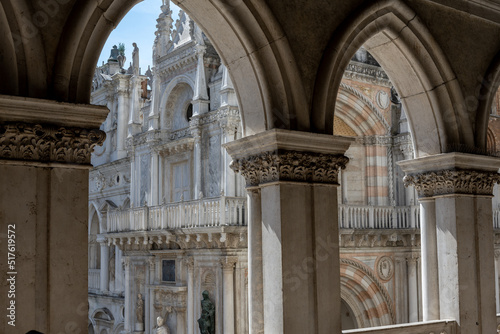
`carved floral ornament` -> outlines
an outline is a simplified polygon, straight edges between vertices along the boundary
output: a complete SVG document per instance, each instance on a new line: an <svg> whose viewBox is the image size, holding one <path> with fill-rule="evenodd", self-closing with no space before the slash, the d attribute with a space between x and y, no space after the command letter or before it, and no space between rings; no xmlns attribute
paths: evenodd
<svg viewBox="0 0 500 334"><path fill-rule="evenodd" d="M418 193L419 197L427 197L450 194L492 195L494 185L500 182L500 174L493 172L487 172L471 170L444 170L440 171L406 175L403 179L405 187L414 186Z"/></svg>
<svg viewBox="0 0 500 334"><path fill-rule="evenodd" d="M33 124L18 122L8 122L0 124L0 159L19 160L45 162L52 162L82 164L89 164L92 151L96 145L101 145L105 139L105 133L97 129L90 129L71 127L66 127L43 124Z"/></svg>
<svg viewBox="0 0 500 334"><path fill-rule="evenodd" d="M338 175L339 169L344 169L349 159L343 155L326 154L281 150L265 152L261 154L238 159L232 161L230 167L236 172L240 172L245 179L247 186L254 186L265 183L281 181L310 182L332 184L338 184Z"/></svg>

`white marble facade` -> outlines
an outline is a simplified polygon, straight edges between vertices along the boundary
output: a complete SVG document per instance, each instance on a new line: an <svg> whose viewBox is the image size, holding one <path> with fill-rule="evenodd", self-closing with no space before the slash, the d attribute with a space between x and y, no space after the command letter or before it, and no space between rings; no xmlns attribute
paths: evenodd
<svg viewBox="0 0 500 334"><path fill-rule="evenodd" d="M216 334L243 334L249 332L249 317L247 233L247 202L244 179L229 168L231 160L223 145L242 137L240 116L235 93L228 72L210 42L195 23L182 10L174 28L168 1L159 14L152 67L145 72L123 69L116 55L95 71L91 103L107 106L111 112L101 128L108 135L104 144L91 155L94 168L90 173L89 236L89 333L154 333L159 315L172 334L199 333L197 320L200 316L202 292L207 290L216 308ZM414 154L405 112L387 76L378 63L363 49L359 49L346 70L337 99L334 134L355 138L346 153L350 163L340 174L339 198L341 315L344 329L359 328L419 321L423 320L420 242L420 216L415 189L403 187L404 173L396 162L413 158ZM293 269L293 274L300 278L308 270L307 266ZM139 306L138 293L142 297L144 306Z"/></svg>
<svg viewBox="0 0 500 334"><path fill-rule="evenodd" d="M216 308L216 333L247 333L247 268L244 183L229 167L229 158L221 145L241 137L240 121L234 89L226 69L209 41L183 11L173 28L169 5L165 5L158 19L158 29L154 47L153 67L143 74L121 68L119 59L112 53L107 63L97 69L93 86L92 103L107 106L111 111L102 127L108 136L104 145L96 149L92 157L94 167L90 177L89 280L89 333L155 333L156 318L162 316L171 333L197 333L202 292L207 290ZM137 298L140 292L144 303L142 318Z"/></svg>

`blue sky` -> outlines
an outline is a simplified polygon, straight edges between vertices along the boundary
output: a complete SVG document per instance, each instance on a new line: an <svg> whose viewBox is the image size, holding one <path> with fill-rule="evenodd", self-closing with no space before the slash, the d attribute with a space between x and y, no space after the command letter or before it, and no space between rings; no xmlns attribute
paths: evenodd
<svg viewBox="0 0 500 334"><path fill-rule="evenodd" d="M162 0L146 0L136 5L122 20L117 27L113 30L108 39L99 58L98 65L102 65L103 60L105 63L109 57L111 48L120 43L124 43L126 51L125 54L127 58L125 68L127 69L132 59L131 53L133 49L132 44L134 42L138 44L140 58L139 59L141 70L143 74L147 71L148 65L152 65L152 48L155 37L154 33L156 30L156 20L161 12ZM174 28L175 26L175 21L178 17L179 8L171 2L170 7L173 12Z"/></svg>

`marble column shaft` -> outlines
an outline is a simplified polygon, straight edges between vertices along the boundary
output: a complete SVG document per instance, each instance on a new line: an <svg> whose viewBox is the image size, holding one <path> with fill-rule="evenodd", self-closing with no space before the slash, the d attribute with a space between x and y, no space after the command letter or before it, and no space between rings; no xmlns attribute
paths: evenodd
<svg viewBox="0 0 500 334"><path fill-rule="evenodd" d="M263 283L262 260L262 220L261 197L260 188L249 188L247 192L248 218L248 290L249 318L249 328L250 334L261 334L264 330L263 307L264 303L263 298Z"/></svg>
<svg viewBox="0 0 500 334"><path fill-rule="evenodd" d="M231 259L222 259L223 285L223 334L235 334L235 318L234 295L234 273L235 261Z"/></svg>
<svg viewBox="0 0 500 334"><path fill-rule="evenodd" d="M101 256L100 263L101 261L100 276L100 290L104 292L108 291L109 289L109 270L108 266L109 256L109 248L107 244L103 242L100 243L101 251Z"/></svg>
<svg viewBox="0 0 500 334"><path fill-rule="evenodd" d="M409 309L408 307L409 318L409 322L418 322L418 287L417 262L417 258L411 256L407 259L408 269L408 301Z"/></svg>
<svg viewBox="0 0 500 334"><path fill-rule="evenodd" d="M439 281L437 267L438 269L437 246L436 213L435 202L435 198L422 198L420 201L421 248L422 266L422 293L423 315L423 321L440 320L439 307Z"/></svg>

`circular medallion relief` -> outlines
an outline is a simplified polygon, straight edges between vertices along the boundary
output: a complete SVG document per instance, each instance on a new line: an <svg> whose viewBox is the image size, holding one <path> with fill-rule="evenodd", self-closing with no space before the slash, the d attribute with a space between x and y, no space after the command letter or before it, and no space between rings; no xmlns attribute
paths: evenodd
<svg viewBox="0 0 500 334"><path fill-rule="evenodd" d="M380 257L377 263L377 274L380 279L386 281L390 280L393 276L394 270L394 266L393 262L391 258L387 256L383 256L381 257Z"/></svg>
<svg viewBox="0 0 500 334"><path fill-rule="evenodd" d="M378 91L376 95L376 100L377 104L380 108L385 109L389 106L389 95L384 91Z"/></svg>

